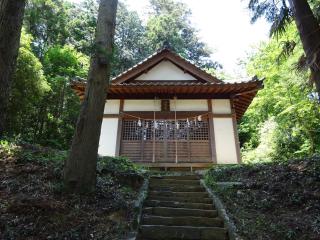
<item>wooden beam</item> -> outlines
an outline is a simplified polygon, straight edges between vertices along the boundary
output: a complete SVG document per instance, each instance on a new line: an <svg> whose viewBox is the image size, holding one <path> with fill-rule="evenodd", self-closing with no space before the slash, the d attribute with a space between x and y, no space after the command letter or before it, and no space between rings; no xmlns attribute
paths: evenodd
<svg viewBox="0 0 320 240"><path fill-rule="evenodd" d="M139 112L135 111L125 111L127 112L121 111L121 113L117 114L105 114L104 113L103 118L118 118L120 117L128 119L133 119L136 117L140 118L153 119L153 112L149 111L143 111ZM182 118L195 117L201 115L208 114L208 117L215 118L233 118L235 114L234 113L230 114L214 114L210 112L202 111L180 111L182 112L177 112L177 118ZM156 119L174 119L174 113L173 111L169 112L162 112L158 111L160 112L156 112ZM129 115L133 115L135 117L130 117Z"/></svg>
<svg viewBox="0 0 320 240"><path fill-rule="evenodd" d="M209 121L208 119L209 124L209 128L210 144L211 154L212 162L215 164L217 164L217 157L216 150L215 135L214 128L213 117L212 110L213 112L212 105L212 100L210 99L207 100L208 105L208 109L211 114L209 116Z"/></svg>
<svg viewBox="0 0 320 240"><path fill-rule="evenodd" d="M134 162L137 164L142 165L144 166L154 168L152 167L159 168L159 167L162 168L166 167L171 168L187 168L191 167L196 168L208 168L214 165L213 163L159 163L141 162Z"/></svg>
<svg viewBox="0 0 320 240"><path fill-rule="evenodd" d="M118 127L117 132L116 149L115 154L116 156L120 156L121 148L122 129L122 124L123 120L121 114L120 114L123 110L124 102L125 101L121 99L120 102L119 110L119 114L117 115L118 117ZM114 114L104 114L104 116L107 115L116 115Z"/></svg>
<svg viewBox="0 0 320 240"><path fill-rule="evenodd" d="M121 114L105 114L104 113L103 118L117 118L121 117Z"/></svg>
<svg viewBox="0 0 320 240"><path fill-rule="evenodd" d="M233 128L235 144L237 159L238 164L242 163L241 162L241 158L240 145L238 132L237 125L237 119L235 114L234 117L232 119L233 124ZM234 105L234 103L231 99L231 103L232 111L234 114L236 111Z"/></svg>

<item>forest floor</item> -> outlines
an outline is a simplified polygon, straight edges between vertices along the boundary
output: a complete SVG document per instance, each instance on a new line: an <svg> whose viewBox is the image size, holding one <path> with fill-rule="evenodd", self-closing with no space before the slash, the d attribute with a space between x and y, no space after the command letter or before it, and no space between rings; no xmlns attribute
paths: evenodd
<svg viewBox="0 0 320 240"><path fill-rule="evenodd" d="M47 148L27 144L18 146L4 141L0 142L0 239L12 240L55 239L123 239L127 232L131 230L134 219L133 203L137 198L140 186L143 182L143 172L125 160L115 161L111 158L98 164L97 190L95 194L84 196L73 195L64 193L62 181L62 174L63 162L66 156L66 152L62 152ZM127 178L131 181L121 181Z"/></svg>
<svg viewBox="0 0 320 240"><path fill-rule="evenodd" d="M287 239L316 240L320 239L320 157L312 157L314 158L292 160L283 162L277 162L261 164L216 167L208 171L206 178L206 183L213 188L224 203L228 213L236 225L239 235L245 239L270 240L279 239L283 240ZM239 185L228 186L219 184L219 182L237 182L242 183Z"/></svg>

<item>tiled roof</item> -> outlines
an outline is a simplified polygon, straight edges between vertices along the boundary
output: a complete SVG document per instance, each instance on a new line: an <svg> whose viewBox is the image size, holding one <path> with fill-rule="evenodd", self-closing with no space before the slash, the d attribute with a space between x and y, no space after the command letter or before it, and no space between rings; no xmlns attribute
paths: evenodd
<svg viewBox="0 0 320 240"><path fill-rule="evenodd" d="M237 119L241 118L257 93L263 86L263 81L255 77L249 80L234 82L222 81L209 74L177 54L165 48L158 51L141 62L114 78L110 83L107 95L109 99L154 99L154 97L169 98L174 97L194 99L199 98L213 99L216 98L228 98L233 99ZM152 80L134 80L138 76L152 68L162 60L169 60L185 71L193 75L198 80L163 80L159 79L158 81ZM71 86L82 100L85 93L86 80L79 78L72 80Z"/></svg>
<svg viewBox="0 0 320 240"><path fill-rule="evenodd" d="M172 60L174 64L181 65L179 64L183 65L185 71L189 72L193 75L198 75L198 78L203 78L202 80L208 81L211 82L222 82L221 80L203 70L190 61L182 57L168 48L162 48L157 51L132 67L128 69L112 79L112 82L122 82L130 80L130 78L132 74L136 74L136 76L141 75L141 74L145 69L149 67L148 65L152 62L155 61L156 64L161 61L161 60L166 59Z"/></svg>

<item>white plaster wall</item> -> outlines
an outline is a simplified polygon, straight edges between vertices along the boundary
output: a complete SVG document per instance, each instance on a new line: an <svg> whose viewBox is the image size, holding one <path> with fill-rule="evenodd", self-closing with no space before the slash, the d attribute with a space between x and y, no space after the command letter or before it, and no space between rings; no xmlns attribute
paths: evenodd
<svg viewBox="0 0 320 240"><path fill-rule="evenodd" d="M193 76L183 71L175 65L169 61L161 61L161 62L148 71L148 72L141 75L136 78L136 80L197 80Z"/></svg>
<svg viewBox="0 0 320 240"><path fill-rule="evenodd" d="M234 164L238 163L237 158L237 154L235 142L235 135L233 127L233 119L231 118L213 118L214 126L214 131L216 148L217 162L219 164Z"/></svg>
<svg viewBox="0 0 320 240"><path fill-rule="evenodd" d="M231 114L231 104L229 99L213 99L212 102L213 113L220 114Z"/></svg>
<svg viewBox="0 0 320 240"><path fill-rule="evenodd" d="M100 138L98 154L104 156L115 156L116 152L117 135L118 129L118 118L104 118L102 124Z"/></svg>
<svg viewBox="0 0 320 240"><path fill-rule="evenodd" d="M208 111L208 104L207 100L197 99L190 99L186 100L179 99L175 100L170 100L170 110L173 111Z"/></svg>
<svg viewBox="0 0 320 240"><path fill-rule="evenodd" d="M124 103L124 111L161 111L161 100L125 100Z"/></svg>
<svg viewBox="0 0 320 240"><path fill-rule="evenodd" d="M107 100L105 104L104 110L104 114L117 114L119 113L120 105L120 100Z"/></svg>

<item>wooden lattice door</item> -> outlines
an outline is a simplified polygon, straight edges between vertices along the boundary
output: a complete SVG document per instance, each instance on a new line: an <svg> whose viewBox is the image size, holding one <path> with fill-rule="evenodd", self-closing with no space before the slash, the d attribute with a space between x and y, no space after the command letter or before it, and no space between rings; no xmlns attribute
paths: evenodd
<svg viewBox="0 0 320 240"><path fill-rule="evenodd" d="M129 157L132 161L139 162L186 163L189 162L210 162L211 160L210 146L208 124L207 120L197 121L180 120L176 121L172 120L157 120L155 124L153 121L123 120L122 138L121 142L120 153L121 155Z"/></svg>

